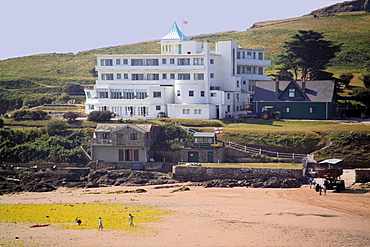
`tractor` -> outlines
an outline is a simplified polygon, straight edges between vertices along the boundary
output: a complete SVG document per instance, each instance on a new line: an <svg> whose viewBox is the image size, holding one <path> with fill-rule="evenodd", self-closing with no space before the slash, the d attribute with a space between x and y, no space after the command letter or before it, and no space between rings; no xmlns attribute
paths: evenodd
<svg viewBox="0 0 370 247"><path fill-rule="evenodd" d="M340 159L328 159L318 163L315 168L315 172L317 177L315 179L320 186L325 185L328 190L335 190L336 192L340 192L345 189L345 184L344 180L341 180L340 177L343 173L343 169L339 167L338 162L339 164L342 160Z"/></svg>
<svg viewBox="0 0 370 247"><path fill-rule="evenodd" d="M262 119L266 120L271 119L279 120L281 116L281 115L280 111L274 111L274 107L272 106L264 106L262 109L262 111L261 115Z"/></svg>

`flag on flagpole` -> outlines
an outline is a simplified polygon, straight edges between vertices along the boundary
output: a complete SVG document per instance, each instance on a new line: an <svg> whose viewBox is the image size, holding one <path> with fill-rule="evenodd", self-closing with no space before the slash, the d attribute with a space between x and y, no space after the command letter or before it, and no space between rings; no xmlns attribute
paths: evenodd
<svg viewBox="0 0 370 247"><path fill-rule="evenodd" d="M214 132L217 133L222 133L222 127L217 127L219 128L214 128Z"/></svg>
<svg viewBox="0 0 370 247"><path fill-rule="evenodd" d="M184 20L183 19L183 24L188 24L188 21Z"/></svg>

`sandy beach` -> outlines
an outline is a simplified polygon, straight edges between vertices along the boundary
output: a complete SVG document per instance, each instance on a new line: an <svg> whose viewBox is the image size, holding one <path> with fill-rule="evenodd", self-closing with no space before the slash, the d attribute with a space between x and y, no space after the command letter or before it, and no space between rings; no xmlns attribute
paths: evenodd
<svg viewBox="0 0 370 247"><path fill-rule="evenodd" d="M155 186L142 186L138 187L109 187L88 189L89 192L101 192L101 194L86 193L86 189L72 189L60 188L53 192L4 195L0 197L0 204L33 203L76 203L103 202L128 204L132 203L159 207L175 212L165 216L161 222L150 223L151 230L144 230L138 234L129 234L123 231L104 229L104 231L90 230L63 230L55 228L51 225L47 227L29 228L27 224L21 223L1 223L0 246L7 246L19 242L21 246L314 246L370 246L370 193L348 190L341 193L328 192L326 196L321 196L307 185L297 189L269 189L240 187L236 188L208 188L189 186L190 190L181 192L171 193L175 188L167 188L155 189ZM106 194L106 192L128 189L132 190L138 188L146 189L147 193L135 194Z"/></svg>

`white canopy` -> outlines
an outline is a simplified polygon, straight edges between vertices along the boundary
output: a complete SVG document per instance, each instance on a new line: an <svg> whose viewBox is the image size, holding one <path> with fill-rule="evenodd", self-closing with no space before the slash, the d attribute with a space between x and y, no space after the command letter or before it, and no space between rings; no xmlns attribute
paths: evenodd
<svg viewBox="0 0 370 247"><path fill-rule="evenodd" d="M333 158L335 159L327 159L323 161L319 162L319 164L333 164L333 165L338 163L342 161L342 159L337 159Z"/></svg>

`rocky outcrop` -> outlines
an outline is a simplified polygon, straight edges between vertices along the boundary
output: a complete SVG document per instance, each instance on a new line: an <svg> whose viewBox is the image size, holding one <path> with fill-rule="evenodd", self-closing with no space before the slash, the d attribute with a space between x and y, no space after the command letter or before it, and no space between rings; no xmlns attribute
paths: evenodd
<svg viewBox="0 0 370 247"><path fill-rule="evenodd" d="M336 4L316 10L313 11L309 14L314 16L315 17L321 17L333 15L337 13L346 12L365 11L369 12L370 10L369 0L355 0L351 1L348 1Z"/></svg>

